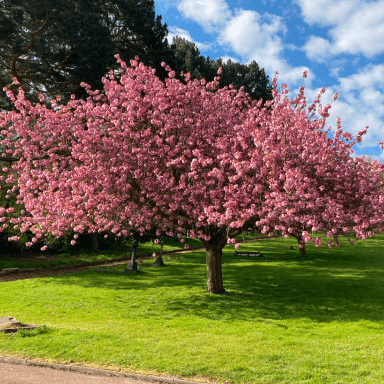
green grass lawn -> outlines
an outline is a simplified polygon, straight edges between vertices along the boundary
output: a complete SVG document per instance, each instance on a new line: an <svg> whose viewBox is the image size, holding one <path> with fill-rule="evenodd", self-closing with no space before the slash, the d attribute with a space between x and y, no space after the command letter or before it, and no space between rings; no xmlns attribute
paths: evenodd
<svg viewBox="0 0 384 384"><path fill-rule="evenodd" d="M0 270L7 268L35 268L64 265L83 263L90 263L100 261L110 262L123 257L130 258L132 250L132 244L128 242L126 244L131 250L124 253L115 253L109 250L99 253L96 251L84 251L77 255L67 254L58 254L46 261L33 262L19 261L17 257L13 256L6 259L0 259ZM202 243L197 239L187 238L184 244L181 244L177 239L169 238L164 238L163 252L165 252L179 249L183 249L185 243L192 247L202 246ZM161 247L159 244L155 244L151 243L139 244L137 251L137 256L145 254L152 254L154 251L158 255ZM254 239L261 235L253 235ZM245 238L252 238L251 236L245 236Z"/></svg>
<svg viewBox="0 0 384 384"><path fill-rule="evenodd" d="M265 258L234 257L234 245L227 245L223 252L223 277L227 295L206 294L205 252L200 251L164 257L166 266L160 268L140 266L140 273L132 275L102 274L91 270L51 277L0 283L0 316L12 316L24 323L46 324L47 329L17 332L14 336L0 334L0 355L23 357L144 373L181 375L188 379L236 383L384 383L384 234L352 246L341 237L342 247L329 249L326 244L319 249L307 243L308 259L299 258L295 239L268 239L257 242L241 244L239 250L261 250ZM125 264L110 269L124 270ZM296 246L296 250L290 250L291 245Z"/></svg>
<svg viewBox="0 0 384 384"><path fill-rule="evenodd" d="M72 254L66 253L54 255L47 260L41 260L38 262L19 261L19 257L13 255L7 258L0 259L0 271L5 268L32 268L37 269L37 268L54 266L69 265L84 263L90 263L102 261L110 262L124 258L126 259L130 259L132 251L132 243L126 241L125 245L129 247L129 251L122 253L109 250L101 252L84 250L78 254ZM185 241L183 244L177 239L168 237L164 237L163 253L166 252L178 250L183 250L185 244L188 244L190 248L197 247L202 247L202 244L198 238L188 238L184 237ZM143 244L139 244L137 251L137 258L141 255L146 255L156 253L158 256L161 248L160 244L154 244L150 242ZM267 235L255 234L248 235L244 234L244 236L240 235L236 238L240 241L250 239L265 238ZM49 249L45 252L49 253Z"/></svg>

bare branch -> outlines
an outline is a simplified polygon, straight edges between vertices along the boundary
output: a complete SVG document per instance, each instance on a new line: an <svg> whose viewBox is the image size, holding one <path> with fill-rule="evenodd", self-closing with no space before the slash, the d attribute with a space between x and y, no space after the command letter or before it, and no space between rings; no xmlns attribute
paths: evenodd
<svg viewBox="0 0 384 384"><path fill-rule="evenodd" d="M46 10L46 19L39 29L34 32L31 33L31 41L24 49L25 53L26 52L32 47L34 43L34 39L35 35L41 31L47 23L48 21L49 16L49 12L50 11ZM14 56L12 62L12 67L11 65L13 77L14 75L20 82L22 79L23 78L17 75L16 66L16 62L18 59L22 54L21 53L19 54Z"/></svg>
<svg viewBox="0 0 384 384"><path fill-rule="evenodd" d="M82 41L81 39L78 44L76 46L70 53L61 63L57 64L54 66L48 69L47 71L51 71L63 65L70 57L76 50L79 46Z"/></svg>

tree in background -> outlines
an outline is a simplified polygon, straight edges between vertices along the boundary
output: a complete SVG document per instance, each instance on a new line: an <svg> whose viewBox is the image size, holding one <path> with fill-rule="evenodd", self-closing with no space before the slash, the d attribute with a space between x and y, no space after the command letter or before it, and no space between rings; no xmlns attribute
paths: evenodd
<svg viewBox="0 0 384 384"><path fill-rule="evenodd" d="M205 78L208 82L212 81L219 67L223 67L222 83L219 89L232 83L237 90L244 85L244 92L248 92L253 100L272 100L271 87L263 69L259 68L255 61L248 66L229 62L223 65L221 59L216 62L202 56L195 44L178 37L174 38L170 46L166 37L168 32L166 23L162 25L160 15L155 18L154 0L134 0L41 0L4 0L0 5L0 63L2 70L0 77L0 86L16 91L17 87L12 79L16 78L25 91L27 99L33 103L38 103L38 94L44 94L48 102L60 94L62 102L68 101L73 93L77 99L86 99L88 95L80 85L81 81L87 83L94 89L102 89L101 77L107 74L109 70L116 70L115 77L119 77L114 55L118 53L123 60L129 62L136 54L144 64L156 69L156 75L164 84L168 74L160 64L164 60L175 69L177 79L181 79L181 72L191 72L191 80ZM15 110L6 95L0 94L0 110Z"/></svg>
<svg viewBox="0 0 384 384"><path fill-rule="evenodd" d="M272 87L269 83L268 77L265 73L264 69L260 69L257 63L253 61L248 65L237 63L233 63L229 59L227 63L223 63L221 57L216 61L201 56L199 50L194 43L190 42L177 36L173 38L170 48L173 53L171 60L167 62L175 72L175 78L184 82L181 72L190 73L192 80L205 78L206 82L211 82L217 74L219 67L222 67L222 71L220 83L217 89L211 91L216 92L221 89L232 84L234 89L239 90L243 85L244 89L243 92L248 93L251 99L256 101L263 98L262 108L267 101L273 100L272 91Z"/></svg>
<svg viewBox="0 0 384 384"><path fill-rule="evenodd" d="M79 83L85 82L95 89L102 88L101 80L116 63L113 56L117 53L127 60L139 53L145 62L157 69L157 73L165 77L165 72L158 63L159 57L167 59L168 46L164 38L168 32L166 24L162 25L160 15L155 20L154 0L91 0L5 0L0 3L0 65L2 69L0 76L0 86L16 90L13 78L16 78L25 91L29 102L37 103L39 92L47 97L47 101L59 94L63 101L68 101L72 93L78 98L84 98L88 96ZM7 110L15 109L3 93L0 98L0 109Z"/></svg>

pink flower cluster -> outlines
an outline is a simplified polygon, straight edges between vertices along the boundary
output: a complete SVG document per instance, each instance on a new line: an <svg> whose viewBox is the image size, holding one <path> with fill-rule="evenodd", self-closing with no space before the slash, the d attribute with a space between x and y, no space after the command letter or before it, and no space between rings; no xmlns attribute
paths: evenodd
<svg viewBox="0 0 384 384"><path fill-rule="evenodd" d="M185 75L186 85L174 79L174 72L166 65L170 78L166 80L166 86L154 75L155 71L132 59L130 68L116 56L120 65L121 80L115 81L112 71L103 81L105 94L90 90L90 85L82 84L90 95L86 101L73 98L65 105L59 105L59 97L54 101L56 111L39 104L31 106L20 87L16 99L10 90L6 92L20 112L0 113L0 125L6 132L19 137L19 145L7 137L0 142L19 160L12 168L18 172L18 179L8 181L19 189L18 203L23 204L28 214L14 218L7 209L9 223L20 224L21 233L30 228L36 240L48 233L59 236L71 228L77 233L105 231L124 236L134 228L142 232L156 226L165 231L191 229L191 236L210 241L212 227L233 230L253 221L263 234L277 231L286 237L295 236L301 246L309 241L320 247L322 238L315 238L310 234L317 231L348 234L354 232L357 239L363 239L383 227L383 194L381 178L384 168L383 163L369 163L350 156L354 142L360 142L368 127L358 132L353 143L351 134L342 132L339 117L333 141L326 136L329 129L323 130L330 105L316 108L322 119L310 121L325 87L306 110L303 86L295 100L282 99L276 88L277 75L273 80L274 100L266 103L272 110L261 109L261 100L251 102L248 95L225 88L214 93L206 91L217 87L219 78L205 85L205 80L190 82L190 74ZM6 210L0 207L0 216ZM287 92L285 83L282 94Z"/></svg>

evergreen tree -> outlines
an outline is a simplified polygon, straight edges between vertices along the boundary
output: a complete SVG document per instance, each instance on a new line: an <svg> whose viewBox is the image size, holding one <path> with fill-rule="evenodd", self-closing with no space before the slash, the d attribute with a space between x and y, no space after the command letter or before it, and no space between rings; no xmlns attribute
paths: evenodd
<svg viewBox="0 0 384 384"><path fill-rule="evenodd" d="M168 32L166 24L162 25L160 15L155 20L154 0L91 0L5 0L0 3L0 65L2 69L0 76L0 86L9 88L15 92L19 86L23 87L29 101L33 103L38 102L38 94L43 93L49 100L60 94L63 102L69 99L71 94L84 99L89 96L80 85L81 81L91 85L92 89L103 89L101 78L111 69L118 68L114 55L118 52L122 59L128 61L138 54L146 65L150 65L165 76L166 72L155 58L167 56L161 53L168 50L167 43L164 38ZM0 101L0 110L16 110L2 91ZM15 85L12 78L16 78L21 85Z"/></svg>
<svg viewBox="0 0 384 384"><path fill-rule="evenodd" d="M185 78L181 74L181 70L185 73L190 72L191 76L191 80L204 78L208 82L213 81L217 74L219 67L222 67L222 73L220 76L220 81L219 90L232 84L234 89L238 90L244 85L243 92L248 93L252 100L256 100L263 99L262 106L269 100L273 100L272 91L272 85L270 85L264 70L259 67L257 63L253 61L248 65L237 63L233 63L229 59L227 63L223 63L221 57L216 61L201 56L199 50L194 43L179 37L174 37L170 48L173 53L171 63L166 62L175 72L175 77L181 81Z"/></svg>

